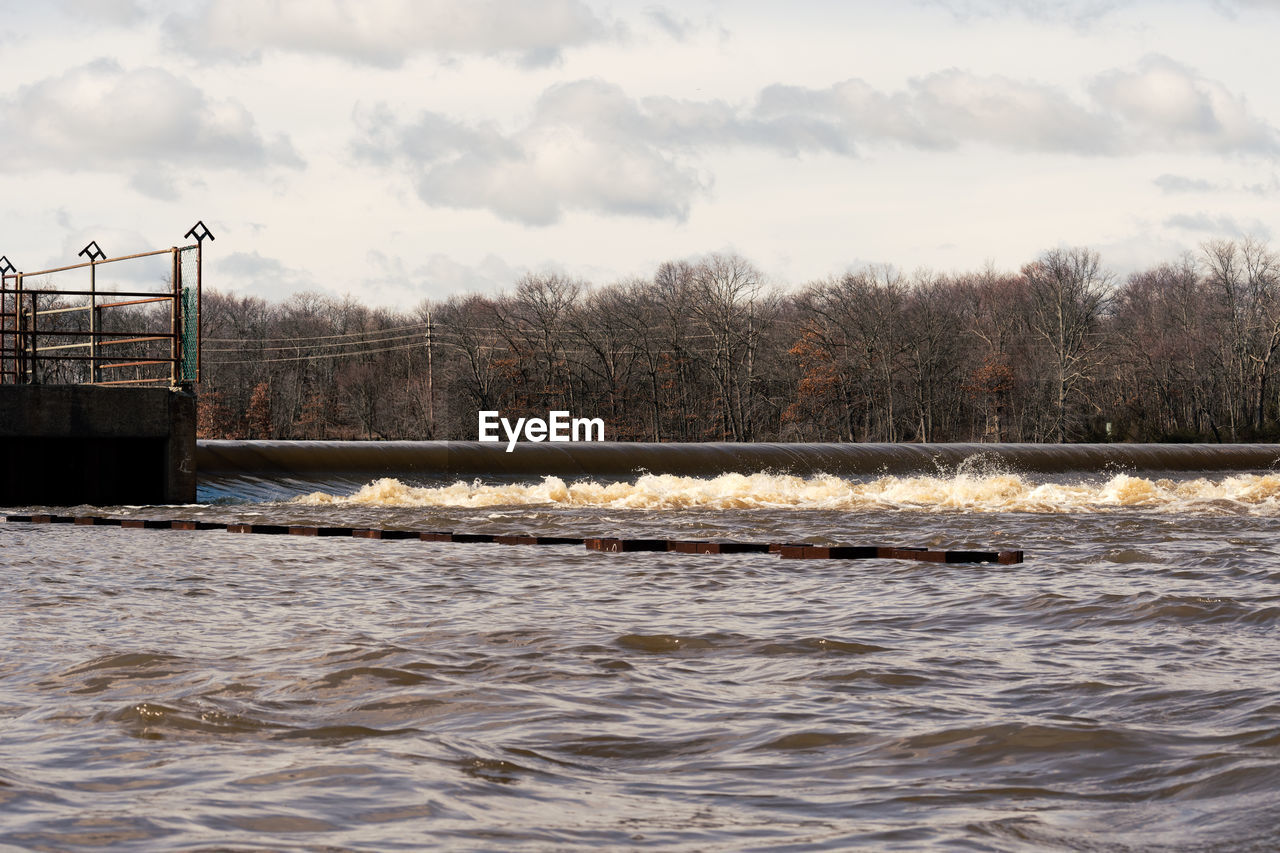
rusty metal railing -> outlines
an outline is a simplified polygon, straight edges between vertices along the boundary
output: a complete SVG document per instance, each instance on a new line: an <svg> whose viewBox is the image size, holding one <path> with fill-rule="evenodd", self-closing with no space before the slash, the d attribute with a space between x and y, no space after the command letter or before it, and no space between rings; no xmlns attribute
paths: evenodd
<svg viewBox="0 0 1280 853"><path fill-rule="evenodd" d="M191 384L200 380L202 261L203 239L214 237L201 221L184 235L195 240L194 244L110 258L93 241L80 252L88 261L34 272L17 271L7 258L0 258L0 383L15 384L57 383L62 384L143 385L166 383L172 387ZM157 289L100 287L99 267L158 258L168 255L164 285ZM53 277L70 274L87 269L87 287L53 287Z"/></svg>

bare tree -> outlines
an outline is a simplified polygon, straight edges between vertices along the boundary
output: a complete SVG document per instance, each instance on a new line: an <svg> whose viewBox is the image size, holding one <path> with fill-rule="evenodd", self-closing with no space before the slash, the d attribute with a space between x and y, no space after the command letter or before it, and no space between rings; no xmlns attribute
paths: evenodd
<svg viewBox="0 0 1280 853"><path fill-rule="evenodd" d="M1075 398L1088 403L1086 390L1101 362L1104 340L1098 331L1111 296L1112 275L1102 269L1098 253L1083 248L1050 250L1022 270L1028 284L1030 332L1044 345L1051 367L1053 420L1049 434L1059 443L1074 434L1078 425L1069 411L1069 403Z"/></svg>
<svg viewBox="0 0 1280 853"><path fill-rule="evenodd" d="M708 257L696 266L693 272L694 311L709 337L711 371L721 404L718 408L722 418L724 437L734 441L750 440L751 427L747 414L746 399L753 375L756 343L757 301L763 288L762 276L756 268L740 256L715 254Z"/></svg>
<svg viewBox="0 0 1280 853"><path fill-rule="evenodd" d="M1239 243L1228 240L1211 241L1203 245L1201 260L1207 284L1218 307L1216 314L1220 330L1220 350L1228 371L1229 424L1233 440L1243 425L1261 432L1264 426L1267 388L1273 371L1276 350L1280 343L1280 267L1275 254L1261 241L1247 239Z"/></svg>

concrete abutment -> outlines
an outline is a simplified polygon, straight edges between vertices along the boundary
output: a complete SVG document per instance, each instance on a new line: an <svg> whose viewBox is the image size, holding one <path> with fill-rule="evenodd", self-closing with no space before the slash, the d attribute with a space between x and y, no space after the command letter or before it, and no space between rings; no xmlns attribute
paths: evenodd
<svg viewBox="0 0 1280 853"><path fill-rule="evenodd" d="M196 495L196 396L190 391L165 388L110 387L87 385L0 385L0 506L45 505L50 506L194 503Z"/></svg>

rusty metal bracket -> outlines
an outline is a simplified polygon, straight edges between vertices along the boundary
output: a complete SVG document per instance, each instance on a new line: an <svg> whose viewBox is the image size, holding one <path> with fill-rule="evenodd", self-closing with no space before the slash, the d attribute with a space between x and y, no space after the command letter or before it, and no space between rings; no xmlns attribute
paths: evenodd
<svg viewBox="0 0 1280 853"><path fill-rule="evenodd" d="M90 263L105 259L106 255L95 241L91 241L88 245L77 254L80 256L85 256Z"/></svg>
<svg viewBox="0 0 1280 853"><path fill-rule="evenodd" d="M216 238L201 219L183 236L195 239L198 243L202 243L204 239L216 240Z"/></svg>

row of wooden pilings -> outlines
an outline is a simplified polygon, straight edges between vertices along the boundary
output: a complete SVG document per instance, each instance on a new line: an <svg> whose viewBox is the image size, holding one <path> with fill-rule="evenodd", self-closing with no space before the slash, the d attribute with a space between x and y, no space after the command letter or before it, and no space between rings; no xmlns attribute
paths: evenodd
<svg viewBox="0 0 1280 853"><path fill-rule="evenodd" d="M371 539L406 540L440 543L488 543L505 545L582 546L589 550L608 553L641 552L718 555L769 553L784 559L836 559L841 560L892 559L954 564L960 563L977 564L981 563L1016 564L1024 562L1022 550L933 550L921 547L899 547L689 540L542 536L527 534L501 534L322 526L211 522L186 519L143 519L35 514L5 516L8 523L69 524L81 526L110 526L131 529L154 529L199 531L222 530L230 533Z"/></svg>

